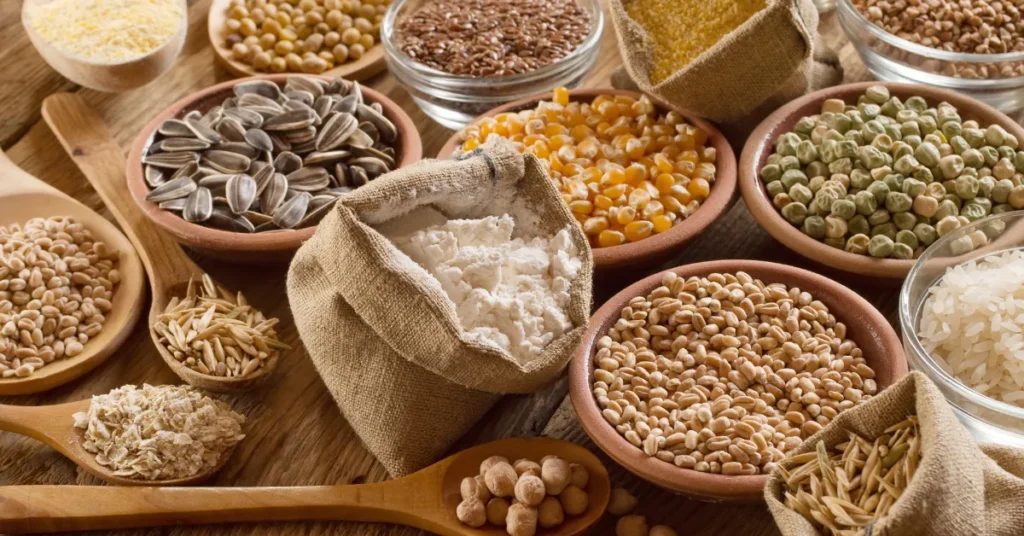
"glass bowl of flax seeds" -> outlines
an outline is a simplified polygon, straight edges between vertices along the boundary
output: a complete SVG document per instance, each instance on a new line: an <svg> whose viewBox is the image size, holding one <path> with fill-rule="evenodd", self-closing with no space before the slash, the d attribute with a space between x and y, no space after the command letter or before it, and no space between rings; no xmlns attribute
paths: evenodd
<svg viewBox="0 0 1024 536"><path fill-rule="evenodd" d="M576 87L596 62L604 20L598 0L397 0L390 7L381 26L381 40L389 70L403 85L423 111L438 123L450 129L459 129L481 114L502 104L549 91L558 86Z"/></svg>

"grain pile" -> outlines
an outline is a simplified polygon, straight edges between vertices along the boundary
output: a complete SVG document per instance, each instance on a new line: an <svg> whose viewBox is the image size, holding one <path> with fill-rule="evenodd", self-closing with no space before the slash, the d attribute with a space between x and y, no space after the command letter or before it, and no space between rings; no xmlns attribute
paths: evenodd
<svg viewBox="0 0 1024 536"><path fill-rule="evenodd" d="M133 385L126 385L103 395L94 396L87 412L74 414L74 427L84 430L83 448L95 454L98 463L112 470L115 476L146 480L164 480L186 478L215 467L224 452L233 447L242 439L241 426L246 420L224 403L202 395L193 388L185 386L157 386L145 385L140 389Z"/></svg>
<svg viewBox="0 0 1024 536"><path fill-rule="evenodd" d="M23 225L0 226L0 370L3 378L26 377L42 367L57 360L74 357L82 353L88 341L98 335L113 307L113 293L121 278L117 265L118 253L96 239L84 225L69 217L34 218Z"/></svg>

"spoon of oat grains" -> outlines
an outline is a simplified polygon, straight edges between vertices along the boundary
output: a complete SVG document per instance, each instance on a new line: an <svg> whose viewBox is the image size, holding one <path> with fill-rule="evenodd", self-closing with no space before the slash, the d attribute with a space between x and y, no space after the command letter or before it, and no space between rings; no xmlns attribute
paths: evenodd
<svg viewBox="0 0 1024 536"><path fill-rule="evenodd" d="M265 382L277 365L282 350L290 350L289 346L279 340L275 328L278 322L277 318L267 318L249 303L241 293L230 292L220 286L187 256L173 239L149 221L124 187L126 161L121 149L99 117L79 96L65 93L52 95L43 101L42 114L58 139L103 200L136 248L149 275L152 297L149 319L150 333L162 358L178 376L191 385L214 392L242 392Z"/></svg>

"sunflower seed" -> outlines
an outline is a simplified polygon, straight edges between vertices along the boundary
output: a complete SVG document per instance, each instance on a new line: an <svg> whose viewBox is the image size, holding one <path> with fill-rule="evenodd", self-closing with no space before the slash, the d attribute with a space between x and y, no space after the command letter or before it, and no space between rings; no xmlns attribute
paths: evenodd
<svg viewBox="0 0 1024 536"><path fill-rule="evenodd" d="M320 85L325 86L325 92L343 96L348 94L350 90L349 87L350 85L343 79L339 77ZM320 80L313 80L318 82Z"/></svg>
<svg viewBox="0 0 1024 536"><path fill-rule="evenodd" d="M201 121L208 126L212 126L221 119L222 119L224 114L224 110L222 106L215 106L207 111L204 115Z"/></svg>
<svg viewBox="0 0 1024 536"><path fill-rule="evenodd" d="M379 159L374 157L362 157L360 158L352 159L347 163L351 166L358 166L364 169L369 177L374 178L388 172L389 169L386 163Z"/></svg>
<svg viewBox="0 0 1024 536"><path fill-rule="evenodd" d="M352 186L357 187L362 186L368 183L369 177L366 171L361 166L349 165Z"/></svg>
<svg viewBox="0 0 1024 536"><path fill-rule="evenodd" d="M315 113L310 109L298 109L281 113L265 121L262 127L265 131L283 131L288 132L312 126L315 119Z"/></svg>
<svg viewBox="0 0 1024 536"><path fill-rule="evenodd" d="M332 111L342 113L355 114L359 104L358 97L354 95L350 95L335 101L332 105Z"/></svg>
<svg viewBox="0 0 1024 536"><path fill-rule="evenodd" d="M244 132L244 140L253 147L261 151L272 152L274 148L273 142L268 134L262 130L258 129L251 129Z"/></svg>
<svg viewBox="0 0 1024 536"><path fill-rule="evenodd" d="M273 145L273 152L279 152L290 151L292 147L291 143L280 134L267 134L270 138Z"/></svg>
<svg viewBox="0 0 1024 536"><path fill-rule="evenodd" d="M271 164L263 167L252 176L253 179L256 183L256 195L260 196L269 184L275 172L275 170Z"/></svg>
<svg viewBox="0 0 1024 536"><path fill-rule="evenodd" d="M280 205L284 202L288 189L288 180L282 173L274 173L263 190L260 196L260 206L263 213L273 216Z"/></svg>
<svg viewBox="0 0 1024 536"><path fill-rule="evenodd" d="M343 186L341 187L331 188L324 191L324 194L331 195L340 196L349 193L353 190L351 187Z"/></svg>
<svg viewBox="0 0 1024 536"><path fill-rule="evenodd" d="M240 214L246 211L257 197L257 183L250 175L241 174L232 176L226 183L225 192L228 205L231 210L234 214Z"/></svg>
<svg viewBox="0 0 1024 536"><path fill-rule="evenodd" d="M312 107L315 100L314 95L310 92L302 90L286 89L285 94L289 99L289 102L295 101L300 102L308 107Z"/></svg>
<svg viewBox="0 0 1024 536"><path fill-rule="evenodd" d="M254 232L260 233L265 232L271 232L281 230L273 221L269 221L264 223L260 224L255 227Z"/></svg>
<svg viewBox="0 0 1024 536"><path fill-rule="evenodd" d="M397 129L394 124L375 108L364 105L358 106L356 114L358 119L362 121L367 121L373 124L380 133L381 139L387 143L391 143L395 141L397 137Z"/></svg>
<svg viewBox="0 0 1024 536"><path fill-rule="evenodd" d="M190 128L195 136L201 140L211 143L219 143L223 141L223 137L209 126L194 118L186 118L185 121L186 125Z"/></svg>
<svg viewBox="0 0 1024 536"><path fill-rule="evenodd" d="M215 208L211 216L207 221L216 227L235 232L251 233L255 231L254 225L242 216L236 216L219 208Z"/></svg>
<svg viewBox="0 0 1024 536"><path fill-rule="evenodd" d="M358 129L358 121L352 114L340 113L330 117L322 126L316 140L316 149L319 151L328 151L341 146Z"/></svg>
<svg viewBox="0 0 1024 536"><path fill-rule="evenodd" d="M245 108L229 108L225 110L225 116L230 117L238 121L242 124L242 126L248 129L260 127L264 121L263 116L255 112Z"/></svg>
<svg viewBox="0 0 1024 536"><path fill-rule="evenodd" d="M330 112L334 101L330 95L324 95L319 97L318 97L314 103L313 108L319 117L323 118Z"/></svg>
<svg viewBox="0 0 1024 536"><path fill-rule="evenodd" d="M194 162L186 165L180 168L171 175L167 180L173 180L184 177L192 178L194 180L198 180L194 177L199 173L200 166Z"/></svg>
<svg viewBox="0 0 1024 536"><path fill-rule="evenodd" d="M202 162L206 165L223 173L234 174L244 173L249 168L251 161L248 157L237 153L225 150L209 150L204 153Z"/></svg>
<svg viewBox="0 0 1024 536"><path fill-rule="evenodd" d="M194 135L191 129L183 121L176 119L168 119L159 126L157 132L161 135L169 137L193 137Z"/></svg>
<svg viewBox="0 0 1024 536"><path fill-rule="evenodd" d="M274 107L254 105L246 106L246 109L256 113L261 116L263 122L280 114L284 111L281 106Z"/></svg>
<svg viewBox="0 0 1024 536"><path fill-rule="evenodd" d="M243 213L242 215L255 226L258 227L263 224L272 221L272 217L260 212L254 210L250 210Z"/></svg>
<svg viewBox="0 0 1024 536"><path fill-rule="evenodd" d="M146 165L144 168L144 177L147 184L152 188L154 188L166 182L166 178L163 172L157 167L150 165Z"/></svg>
<svg viewBox="0 0 1024 536"><path fill-rule="evenodd" d="M377 144L380 140L380 134L378 130L374 124L367 121L359 122L358 129L367 134L372 141L372 144Z"/></svg>
<svg viewBox="0 0 1024 536"><path fill-rule="evenodd" d="M199 187L189 195L186 201L182 216L185 220L193 223L206 221L212 215L213 207L212 195L210 190L203 187Z"/></svg>
<svg viewBox="0 0 1024 536"><path fill-rule="evenodd" d="M263 108L275 110L278 115L284 111L281 105L274 99L255 93L247 93L237 97L237 103L239 107L251 109L255 111L258 108Z"/></svg>
<svg viewBox="0 0 1024 536"><path fill-rule="evenodd" d="M211 191L215 190L219 191L224 189L229 179L235 175L232 174L217 174L204 177L198 180L198 185L202 187L210 189Z"/></svg>
<svg viewBox="0 0 1024 536"><path fill-rule="evenodd" d="M181 168L191 163L196 163L199 159L199 154L195 152L184 152L160 153L143 156L143 163L162 168L177 169Z"/></svg>
<svg viewBox="0 0 1024 536"><path fill-rule="evenodd" d="M334 176L337 186L349 186L351 177L349 167L346 163L342 162L335 165Z"/></svg>
<svg viewBox="0 0 1024 536"><path fill-rule="evenodd" d="M146 200L155 203L159 203L175 199L188 197L194 191L198 188L197 184L188 177L183 177L172 181L169 181L154 189L146 196Z"/></svg>
<svg viewBox="0 0 1024 536"><path fill-rule="evenodd" d="M324 165L336 162L347 158L351 156L350 152L342 150L335 150L337 151L315 152L308 155L303 159L303 163L305 166L316 165Z"/></svg>
<svg viewBox="0 0 1024 536"><path fill-rule="evenodd" d="M172 137L163 140L152 146L154 150L165 152L197 151L201 151L210 147L210 143L196 138Z"/></svg>
<svg viewBox="0 0 1024 536"><path fill-rule="evenodd" d="M362 104L364 103L364 98L362 92L361 85L357 81L353 81L348 89L348 95L356 96L357 103Z"/></svg>
<svg viewBox="0 0 1024 536"><path fill-rule="evenodd" d="M308 210L313 211L322 206L326 204L330 204L336 201L338 197L337 195L325 194L319 194L313 196L310 200Z"/></svg>
<svg viewBox="0 0 1024 536"><path fill-rule="evenodd" d="M396 163L393 155L381 150L372 147L370 148L353 148L352 153L356 158L367 157L374 157L384 162L387 166L389 170L394 170L396 167Z"/></svg>
<svg viewBox="0 0 1024 536"><path fill-rule="evenodd" d="M328 173L324 168L318 167L304 167L287 175L288 183L289 188L297 191L306 192L313 192L327 187L329 183L329 177Z"/></svg>
<svg viewBox="0 0 1024 536"><path fill-rule="evenodd" d="M245 136L246 130L238 120L230 117L225 117L216 123L216 129L218 133L222 135L224 139L230 142L238 142L245 141Z"/></svg>
<svg viewBox="0 0 1024 536"><path fill-rule="evenodd" d="M233 141L218 144L211 147L212 150L221 151L225 151L241 155L251 160L256 158L260 155L260 151L250 146L247 142L241 141L237 142Z"/></svg>
<svg viewBox="0 0 1024 536"><path fill-rule="evenodd" d="M299 144L303 144L314 141L317 133L316 129L312 126L311 126L289 131L284 133L285 138L294 145Z"/></svg>
<svg viewBox="0 0 1024 536"><path fill-rule="evenodd" d="M323 218L333 207L337 200L336 196L330 201L315 208L309 207L306 214L298 224L296 228L303 228L319 224L319 223Z"/></svg>
<svg viewBox="0 0 1024 536"><path fill-rule="evenodd" d="M273 221L277 226L287 229L295 228L305 215L307 211L308 205L311 195L307 192L302 192L290 199L283 204L274 212Z"/></svg>
<svg viewBox="0 0 1024 536"><path fill-rule="evenodd" d="M158 205L160 209L169 211L178 212L182 212L185 207L187 202L187 198L183 197L181 198L173 199L159 203Z"/></svg>
<svg viewBox="0 0 1024 536"><path fill-rule="evenodd" d="M382 104L378 102L374 102L369 105L372 109L378 113L383 115L383 113L384 113Z"/></svg>
<svg viewBox="0 0 1024 536"><path fill-rule="evenodd" d="M324 87L318 82L307 77L299 76L288 76L285 87L286 91L304 91L310 93L314 98L318 98L324 94Z"/></svg>
<svg viewBox="0 0 1024 536"><path fill-rule="evenodd" d="M288 174L303 167L303 162L301 158L295 154L287 151L279 154L274 160L273 165L276 171L283 174Z"/></svg>
<svg viewBox="0 0 1024 536"><path fill-rule="evenodd" d="M316 150L315 145L315 140L309 140L297 145L293 145L292 150L295 154L303 155L311 153Z"/></svg>
<svg viewBox="0 0 1024 536"><path fill-rule="evenodd" d="M233 91L236 96L240 96L249 93L257 94L275 100L279 98L281 94L279 86L275 83L265 80L254 80L237 84L233 87Z"/></svg>
<svg viewBox="0 0 1024 536"><path fill-rule="evenodd" d="M357 128L358 129L353 130L350 136L346 139L345 143L351 147L360 148L368 148L372 147L374 143L371 137L363 131Z"/></svg>

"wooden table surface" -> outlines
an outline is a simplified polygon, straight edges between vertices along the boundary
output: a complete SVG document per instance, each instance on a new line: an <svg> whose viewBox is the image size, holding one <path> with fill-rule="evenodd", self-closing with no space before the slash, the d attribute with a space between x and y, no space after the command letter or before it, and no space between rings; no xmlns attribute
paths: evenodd
<svg viewBox="0 0 1024 536"><path fill-rule="evenodd" d="M227 400L248 417L247 437L212 486L272 486L340 484L378 481L387 478L385 471L366 450L343 419L301 345L290 317L284 285L285 267L270 268L263 272L197 259L215 278L243 292L269 315L282 318L281 338L298 349L284 357L273 386ZM105 94L77 87L47 66L32 47L20 22L20 1L0 1L0 63L5 69L0 81L0 145L17 165L110 217L104 206L40 118L40 101L58 90L77 92L95 107L125 149L152 116L184 95L230 77L214 63L214 53L207 40L206 23L210 0L190 0L189 35L176 66L148 86L123 94ZM626 487L641 499L637 511L652 524L668 524L685 536L722 535L765 536L779 534L764 506L736 506L704 503L675 496L636 479L604 457L616 485ZM507 397L462 442L462 446L504 437L544 435L578 442L596 450L574 419L564 378L533 396ZM141 320L132 336L110 360L83 378L44 394L1 399L2 404L44 404L78 400L129 383L177 383L177 379L159 357ZM764 233L740 201L667 266L721 258L757 258L814 268ZM31 439L0 432L0 484L101 484L55 452ZM417 530L395 526L348 523L283 523L279 524L182 527L116 532L120 535L398 535L421 534ZM425 116L395 79L386 73L365 82L398 102L414 120L424 141L424 155L433 156L451 133ZM821 33L840 55L848 82L871 78L831 14L822 19ZM830 274L856 289L896 323L897 287L880 281L854 280L844 274ZM607 24L598 63L583 85L590 87L608 86L609 76L620 62L611 23ZM631 273L618 283L606 283L596 290L595 307L626 284L647 274ZM614 519L607 517L594 532L614 535Z"/></svg>

